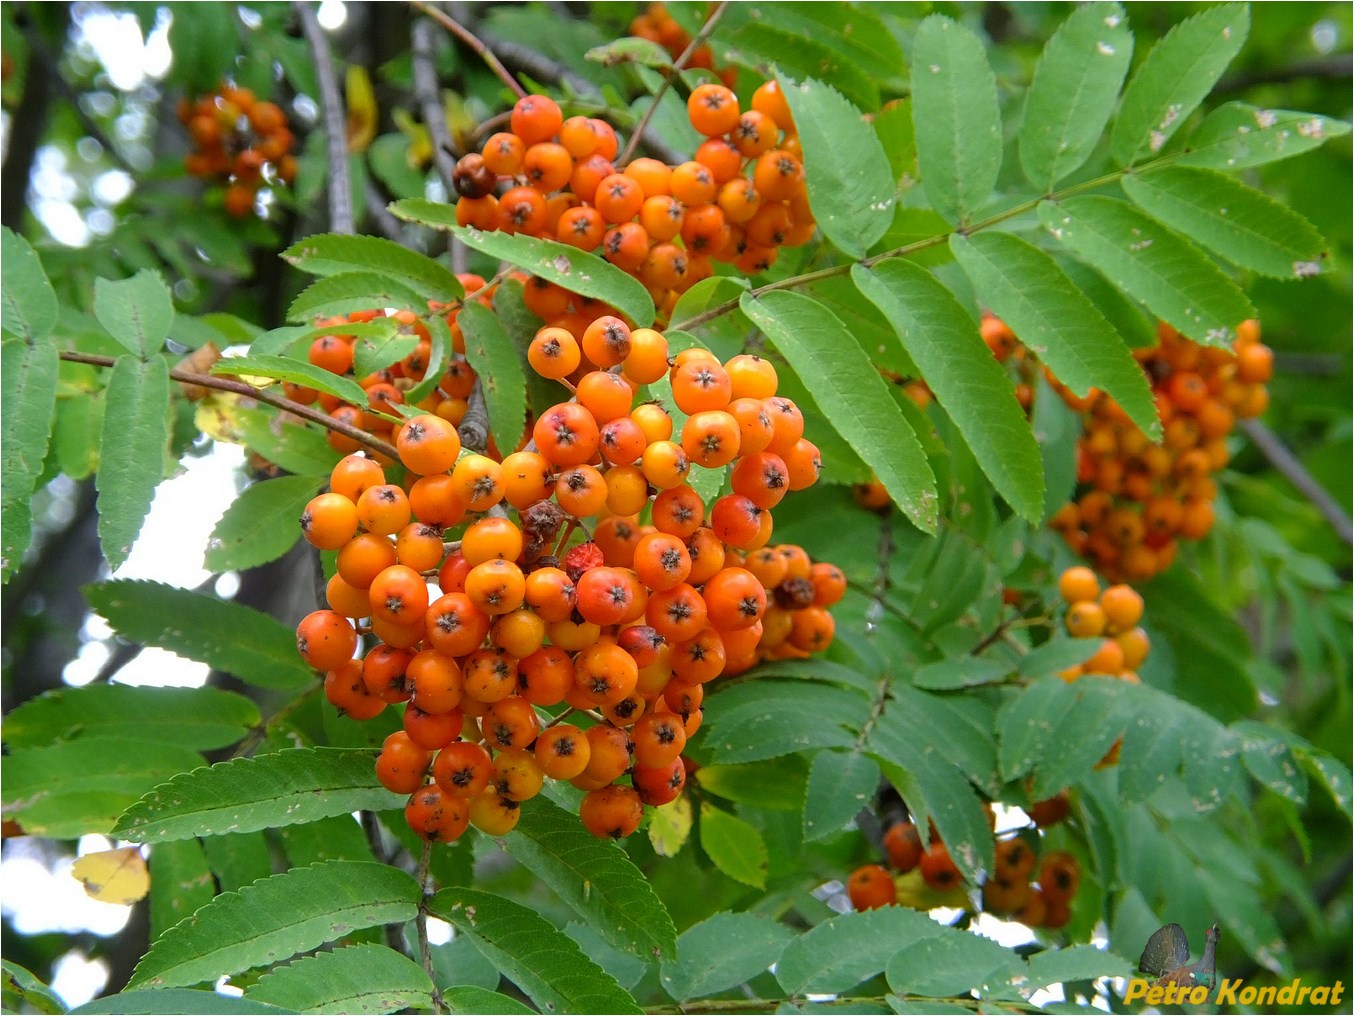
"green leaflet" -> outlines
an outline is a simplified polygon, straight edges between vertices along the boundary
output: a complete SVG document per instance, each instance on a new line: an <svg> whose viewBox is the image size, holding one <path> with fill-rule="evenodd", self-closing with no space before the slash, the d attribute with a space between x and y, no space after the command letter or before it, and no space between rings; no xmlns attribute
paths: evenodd
<svg viewBox="0 0 1354 1016"><path fill-rule="evenodd" d="M116 829L118 837L148 843L225 833L247 832L306 822L363 809L381 810L402 806L404 800L383 789L373 773L371 753L359 750L320 747L289 749L254 757L234 759L179 774L129 807L119 820Z"/></svg>
<svg viewBox="0 0 1354 1016"><path fill-rule="evenodd" d="M1130 165L1161 152L1167 142L1210 91L1245 42L1250 22L1247 5L1233 2L1212 7L1175 25L1151 50L1135 72L1124 93L1110 139L1113 156L1122 165Z"/></svg>
<svg viewBox="0 0 1354 1016"><path fill-rule="evenodd" d="M1045 193L1087 161L1110 117L1132 57L1133 40L1123 8L1116 2L1095 2L1074 11L1049 39L1036 65L1025 103L1023 124L1018 137L1021 162L1027 178Z"/></svg>
<svg viewBox="0 0 1354 1016"><path fill-rule="evenodd" d="M168 363L161 357L141 361L130 355L119 357L109 377L106 393L100 461L96 477L99 539L111 568L116 568L127 559L150 507L154 492L162 477L169 434L167 411L170 399Z"/></svg>
<svg viewBox="0 0 1354 1016"><path fill-rule="evenodd" d="M413 919L421 892L414 878L395 867L371 862L332 861L267 877L235 892L223 893L192 917L163 934L140 961L129 983L130 987L190 986L216 977L267 965L341 937L354 929Z"/></svg>
<svg viewBox="0 0 1354 1016"><path fill-rule="evenodd" d="M1044 201L1038 210L1045 229L1091 264L1127 295L1143 302L1152 312L1191 339L1208 345L1227 345L1239 324L1255 314L1252 306L1240 289L1191 243L1126 203L1109 197L1083 196L1056 203Z"/></svg>
<svg viewBox="0 0 1354 1016"><path fill-rule="evenodd" d="M995 80L982 43L970 30L947 17L933 15L921 22L914 40L911 74L913 110L918 160L924 188L935 210L953 223L966 223L990 200L1001 166L1001 127Z"/></svg>

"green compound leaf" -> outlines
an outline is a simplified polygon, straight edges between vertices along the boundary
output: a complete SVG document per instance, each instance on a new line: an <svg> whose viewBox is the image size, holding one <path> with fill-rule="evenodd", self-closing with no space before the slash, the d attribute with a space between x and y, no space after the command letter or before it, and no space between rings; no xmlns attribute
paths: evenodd
<svg viewBox="0 0 1354 1016"><path fill-rule="evenodd" d="M5 743L12 748L33 747L90 736L139 737L151 742L176 745L190 749L205 750L224 747L237 741L261 718L256 704L244 696L214 688L173 688L139 687L117 684L92 684L84 687L55 689L20 705L5 717L4 730Z"/></svg>
<svg viewBox="0 0 1354 1016"><path fill-rule="evenodd" d="M8 227L0 227L0 259L4 264L4 278L0 308L0 327L6 333L20 338L31 344L47 336L55 325L58 317L57 298L38 256L26 240Z"/></svg>
<svg viewBox="0 0 1354 1016"><path fill-rule="evenodd" d="M901 259L888 259L869 268L854 266L850 275L861 293L885 315L896 331L904 347L940 403L954 421L997 491L1021 516L1033 522L1041 518L1044 494L1043 471L1039 450L1005 370L992 355L970 317L947 287L928 271Z"/></svg>
<svg viewBox="0 0 1354 1016"><path fill-rule="evenodd" d="M736 686L718 693L719 707L711 712L711 720L704 741L713 750L715 763L722 765L762 761L813 749L830 747L849 748L855 743L852 728L864 723L869 704L858 694L824 684L759 681L753 685Z"/></svg>
<svg viewBox="0 0 1354 1016"><path fill-rule="evenodd" d="M259 611L205 594L148 581L114 580L85 587L84 593L92 608L105 618L117 633L132 641L163 648L230 674L259 687L296 691L314 680L314 674L297 655L294 629ZM124 694L133 690L116 686L102 690L101 695ZM155 722L151 717L141 716L140 723ZM136 718L130 714L120 721L133 722Z"/></svg>
<svg viewBox="0 0 1354 1016"><path fill-rule="evenodd" d="M467 246L512 264L571 291L609 304L639 327L647 327L653 322L655 313L652 297L637 279L595 255L556 241L500 232L483 232L469 227L457 227L452 231Z"/></svg>
<svg viewBox="0 0 1354 1016"><path fill-rule="evenodd" d="M1214 6L1177 24L1155 45L1137 69L1125 90L1110 138L1112 154L1121 165L1129 165L1158 153L1206 96L1244 44L1249 26L1249 13L1246 4L1234 3Z"/></svg>
<svg viewBox="0 0 1354 1016"><path fill-rule="evenodd" d="M1001 125L995 80L982 43L969 29L942 15L933 15L923 20L915 35L911 72L914 126L922 183L934 209L952 223L965 223L991 198L1001 167Z"/></svg>
<svg viewBox="0 0 1354 1016"><path fill-rule="evenodd" d="M357 311L391 307L419 312L427 311L427 300L417 290L375 270L345 272L325 277L311 284L294 299L287 312L288 320L305 322L318 318L348 314Z"/></svg>
<svg viewBox="0 0 1354 1016"><path fill-rule="evenodd" d="M0 538L0 573L6 579L19 565L31 539L31 512L29 501L43 468L51 438L55 410L59 362L56 347L47 344L33 345L20 341L6 341L0 349L0 399L5 407L0 432L0 497L3 502L4 531ZM94 405L91 397L77 400L82 405ZM6 284L8 288L10 268L6 267ZM13 266L16 262L6 261L6 266Z"/></svg>
<svg viewBox="0 0 1354 1016"><path fill-rule="evenodd" d="M953 236L950 245L984 301L1065 385L1081 396L1094 386L1109 393L1143 432L1155 439L1161 431L1147 377L1118 333L1048 254L1010 233L984 233L968 237Z"/></svg>
<svg viewBox="0 0 1354 1016"><path fill-rule="evenodd" d="M476 373L485 399L491 432L507 445L515 447L525 425L526 409L526 379L519 352L493 311L477 302L473 301L463 306L457 320L463 332L467 359Z"/></svg>
<svg viewBox="0 0 1354 1016"><path fill-rule="evenodd" d="M49 987L27 969L9 960L0 961L3 972L0 976L0 996L7 1012L19 1012L24 1005L47 1016L66 1012L66 1004Z"/></svg>
<svg viewBox="0 0 1354 1016"><path fill-rule="evenodd" d="M1049 233L1089 262L1125 294L1144 303L1153 313L1193 340L1210 345L1227 345L1242 321L1254 316L1254 310L1244 293L1204 254L1188 241L1125 202L1108 197L1084 196L1057 203L1043 202L1039 209L1041 220Z"/></svg>
<svg viewBox="0 0 1354 1016"><path fill-rule="evenodd" d="M1310 222L1269 196L1226 175L1204 169L1169 167L1154 172L1124 177L1120 184L1134 203L1160 221L1241 268L1276 278L1303 278L1320 273L1327 258L1323 237Z"/></svg>
<svg viewBox="0 0 1354 1016"><path fill-rule="evenodd" d="M40 747L18 749L5 757L3 791L6 817L17 819L29 834L71 839L87 833L106 833L114 827L121 812L153 788L175 775L202 765L202 757L194 751L175 745L151 743L139 738L90 736Z"/></svg>
<svg viewBox="0 0 1354 1016"><path fill-rule="evenodd" d="M206 567L214 573L257 566L282 556L302 537L298 521L307 503L327 481L321 476L283 476L258 481L245 490L227 509L212 532L205 555Z"/></svg>
<svg viewBox="0 0 1354 1016"><path fill-rule="evenodd" d="M840 830L864 808L868 807L878 789L881 774L878 764L869 756L851 751L821 751L813 756L803 806L803 827L805 840L810 842L824 838Z"/></svg>
<svg viewBox="0 0 1354 1016"><path fill-rule="evenodd" d="M427 973L411 959L384 945L367 943L348 946L302 958L265 974L246 994L248 998L305 1013L385 1014L409 1009L424 1010L432 1007L433 984Z"/></svg>
<svg viewBox="0 0 1354 1016"><path fill-rule="evenodd" d="M1110 952L1088 945L1075 945L1067 948L1057 949L1047 949L1030 957L1028 963L1027 980L1022 987L1035 988L1068 981L1091 980L1101 977L1132 977L1130 965L1126 960Z"/></svg>
<svg viewBox="0 0 1354 1016"><path fill-rule="evenodd" d="M720 871L737 881L756 888L764 888L769 861L766 845L760 831L744 820L707 802L702 802L700 810L699 834L701 847Z"/></svg>
<svg viewBox="0 0 1354 1016"><path fill-rule="evenodd" d="M457 227L455 203L439 202L424 198L407 198L391 203L387 209L398 218L435 229L450 230Z"/></svg>
<svg viewBox="0 0 1354 1016"><path fill-rule="evenodd" d="M340 376L305 361L286 356L269 354L255 354L246 356L225 358L214 365L211 372L215 375L240 375L269 378L311 388L357 406L368 405L365 392L358 383L350 378Z"/></svg>
<svg viewBox="0 0 1354 1016"><path fill-rule="evenodd" d="M421 892L416 879L397 868L373 862L331 861L261 879L235 892L224 893L158 939L136 967L128 986L145 988L190 986L221 976L275 963L363 928L410 920L416 915Z"/></svg>
<svg viewBox="0 0 1354 1016"><path fill-rule="evenodd" d="M112 337L134 355L145 359L161 348L173 325L175 315L171 292L157 272L145 268L130 279L115 281L99 278L95 280L93 310L95 316Z"/></svg>
<svg viewBox="0 0 1354 1016"><path fill-rule="evenodd" d="M841 993L882 972L893 954L911 943L940 936L946 928L925 914L903 907L894 906L860 912L845 913L822 922L792 941L784 950L777 964L776 977L782 988L791 994L822 993Z"/></svg>
<svg viewBox="0 0 1354 1016"><path fill-rule="evenodd" d="M1014 952L983 936L942 926L941 934L908 943L887 962L885 973L891 989L896 993L932 997L955 995L975 989L988 993L985 989L1007 982L1024 965Z"/></svg>
<svg viewBox="0 0 1354 1016"><path fill-rule="evenodd" d="M720 912L687 929L677 940L677 959L662 964L660 975L662 985L674 999L683 1000L705 997L736 987L767 971L795 936L792 930L776 921L749 913Z"/></svg>
<svg viewBox="0 0 1354 1016"><path fill-rule="evenodd" d="M129 807L119 820L115 831L120 838L146 843L228 833L248 832L307 822L364 809L378 811L403 807L404 799L385 790L375 778L370 751L317 747L288 749L274 753L230 760L179 774Z"/></svg>
<svg viewBox="0 0 1354 1016"><path fill-rule="evenodd" d="M150 940L155 941L168 929L212 901L217 888L201 844L195 838L160 844L151 854L149 865L151 883L150 908Z"/></svg>
<svg viewBox="0 0 1354 1016"><path fill-rule="evenodd" d="M1027 178L1044 192L1087 162L1109 119L1131 61L1134 41L1124 12L1118 3L1096 2L1078 9L1060 26L1046 44L1035 69L1026 99L1023 123L1018 139L1021 162Z"/></svg>
<svg viewBox="0 0 1354 1016"><path fill-rule="evenodd" d="M158 357L143 362L130 355L118 358L107 385L99 467L96 476L99 539L110 567L115 569L125 561L148 513L155 490L162 477L169 434L167 411L170 402L169 369L165 360Z"/></svg>
<svg viewBox="0 0 1354 1016"><path fill-rule="evenodd" d="M938 498L934 476L917 437L897 408L885 382L839 319L817 301L797 293L776 290L755 298L745 293L739 302L744 312L772 341L780 353L784 355L818 406L833 406L831 424L875 472L894 501L918 528L933 534L937 523Z"/></svg>
<svg viewBox="0 0 1354 1016"><path fill-rule="evenodd" d="M1189 137L1184 151L1176 160L1178 164L1226 170L1239 170L1289 158L1320 146L1330 139L1349 135L1351 124L1310 113L1262 108L1240 102L1230 102L1212 111Z"/></svg>
<svg viewBox="0 0 1354 1016"><path fill-rule="evenodd" d="M425 320L430 336L430 350L428 364L423 378L414 385L405 395L405 405L416 405L433 392L439 384L454 353L453 337L445 316L441 314L431 314Z"/></svg>
<svg viewBox="0 0 1354 1016"><path fill-rule="evenodd" d="M508 853L547 885L605 940L617 948L647 960L673 956L677 935L670 915L648 881L617 843L598 839L583 829L575 816L541 796L523 804L518 825L504 840Z"/></svg>
<svg viewBox="0 0 1354 1016"><path fill-rule="evenodd" d="M256 409L236 409L237 419L246 445L269 461L294 474L327 475L342 455L328 443L325 431L316 427L298 424L296 418L281 413Z"/></svg>
<svg viewBox="0 0 1354 1016"><path fill-rule="evenodd" d="M442 997L448 1012L454 1016L534 1016L535 1011L515 999L492 990L472 985L461 985L443 989Z"/></svg>
<svg viewBox="0 0 1354 1016"><path fill-rule="evenodd" d="M855 258L863 257L889 226L894 199L894 182L885 151L873 127L863 119L861 111L831 86L810 78L800 84L781 75L781 89L791 109L802 145L808 197L818 226L838 248Z"/></svg>
<svg viewBox="0 0 1354 1016"><path fill-rule="evenodd" d="M460 931L472 937L486 957L544 1011L637 1014L642 1012L632 997L613 978L590 960L573 940L528 907L488 893L462 887L450 887L438 892L428 903L428 912L455 925Z"/></svg>
<svg viewBox="0 0 1354 1016"><path fill-rule="evenodd" d="M70 1011L77 1016L181 1016L187 1012L201 1016L266 1016L288 1014L293 1011L269 1005L246 998L219 994L213 991L178 988L130 990L95 1000Z"/></svg>
<svg viewBox="0 0 1354 1016"><path fill-rule="evenodd" d="M305 238L280 255L299 269L313 275L328 276L357 271L373 272L388 277L420 294L427 300L446 302L460 299L465 291L452 271L436 261L393 241L379 237L335 234L321 234Z"/></svg>

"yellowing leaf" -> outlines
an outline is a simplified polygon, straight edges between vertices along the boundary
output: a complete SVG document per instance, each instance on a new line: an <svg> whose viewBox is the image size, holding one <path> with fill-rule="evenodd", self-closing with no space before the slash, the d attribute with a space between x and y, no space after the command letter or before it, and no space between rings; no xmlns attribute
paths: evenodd
<svg viewBox="0 0 1354 1016"><path fill-rule="evenodd" d="M245 440L242 422L238 414L243 407L243 396L232 392L213 392L198 402L194 416L196 426L215 440L235 444L244 444Z"/></svg>
<svg viewBox="0 0 1354 1016"><path fill-rule="evenodd" d="M412 117L407 111L397 108L391 114L397 129L409 139L409 148L406 154L407 164L413 169L421 169L431 160L433 152L430 134L426 126Z"/></svg>
<svg viewBox="0 0 1354 1016"><path fill-rule="evenodd" d="M349 152L362 153L370 144L376 133L378 113L374 92L370 78L365 69L359 65L349 64L346 77L347 139Z"/></svg>
<svg viewBox="0 0 1354 1016"><path fill-rule="evenodd" d="M693 810L689 797L683 794L669 804L653 809L648 828L649 839L656 853L666 858L676 855L689 838L693 825Z"/></svg>
<svg viewBox="0 0 1354 1016"><path fill-rule="evenodd" d="M137 847L126 847L87 854L77 859L72 867L72 875L82 882L88 895L96 900L110 904L129 905L145 897L150 889L150 877L146 863Z"/></svg>

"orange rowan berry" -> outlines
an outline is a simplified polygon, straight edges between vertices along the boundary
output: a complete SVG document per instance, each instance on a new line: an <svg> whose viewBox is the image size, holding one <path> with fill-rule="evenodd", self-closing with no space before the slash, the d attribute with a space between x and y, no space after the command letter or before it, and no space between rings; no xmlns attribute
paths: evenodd
<svg viewBox="0 0 1354 1016"><path fill-rule="evenodd" d="M939 892L944 892L958 887L962 883L962 878L945 845L933 838L931 845L923 855L919 863L923 879L929 887Z"/></svg>
<svg viewBox="0 0 1354 1016"><path fill-rule="evenodd" d="M558 104L547 96L539 95L528 95L518 100L511 113L511 132L528 145L549 140L559 132L564 120Z"/></svg>
<svg viewBox="0 0 1354 1016"><path fill-rule="evenodd" d="M332 610L319 610L308 614L297 626L297 644L298 652L308 665L321 672L335 670L351 659L357 647L357 634L348 619Z"/></svg>
<svg viewBox="0 0 1354 1016"><path fill-rule="evenodd" d="M795 132L795 126L788 103L777 81L773 78L764 83L754 92L751 102L752 109L762 113L771 118L780 129L788 133Z"/></svg>
<svg viewBox="0 0 1354 1016"><path fill-rule="evenodd" d="M405 818L411 829L423 839L435 842L452 842L463 834L469 823L469 808L466 803L446 795L440 786L435 784L419 789L413 793L405 807Z"/></svg>
<svg viewBox="0 0 1354 1016"><path fill-rule="evenodd" d="M643 805L637 791L630 787L612 785L601 787L586 794L580 806L580 817L585 829L599 838L623 838L632 834L638 827L643 815Z"/></svg>
<svg viewBox="0 0 1354 1016"><path fill-rule="evenodd" d="M301 515L300 524L305 539L315 547L326 550L336 550L346 544L356 533L359 521L357 508L352 501L340 494L330 492L318 495L309 502Z"/></svg>
<svg viewBox="0 0 1354 1016"><path fill-rule="evenodd" d="M901 873L906 873L914 869L919 863L924 852L918 831L912 822L898 822L890 826L884 837L883 844L891 865Z"/></svg>

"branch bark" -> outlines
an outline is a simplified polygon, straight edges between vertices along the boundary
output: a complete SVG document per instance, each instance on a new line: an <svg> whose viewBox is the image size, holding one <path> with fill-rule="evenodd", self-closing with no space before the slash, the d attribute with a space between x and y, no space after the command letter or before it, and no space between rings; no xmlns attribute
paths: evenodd
<svg viewBox="0 0 1354 1016"><path fill-rule="evenodd" d="M295 5L315 67L322 105L329 175L328 188L330 228L332 232L351 235L354 231L351 185L349 170L347 140L347 118L328 42L318 20L315 8L304 0L296 0Z"/></svg>
<svg viewBox="0 0 1354 1016"><path fill-rule="evenodd" d="M1316 479L1276 434L1258 420L1242 420L1238 426L1250 439L1275 469L1291 483L1315 507L1335 533L1346 545L1354 543L1354 529L1350 517L1336 500Z"/></svg>

